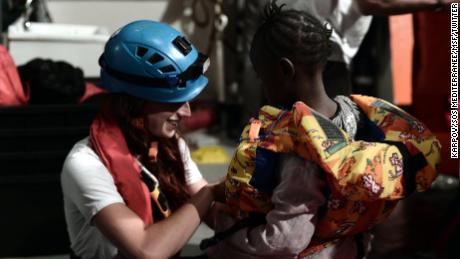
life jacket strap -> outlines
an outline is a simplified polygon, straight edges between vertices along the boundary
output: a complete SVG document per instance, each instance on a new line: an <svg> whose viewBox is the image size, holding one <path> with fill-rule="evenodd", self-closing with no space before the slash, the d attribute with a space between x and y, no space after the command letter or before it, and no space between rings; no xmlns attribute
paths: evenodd
<svg viewBox="0 0 460 259"><path fill-rule="evenodd" d="M261 125L261 121L256 119L251 119L250 124L249 132L248 134L249 142L254 143L258 138L259 140L259 136Z"/></svg>

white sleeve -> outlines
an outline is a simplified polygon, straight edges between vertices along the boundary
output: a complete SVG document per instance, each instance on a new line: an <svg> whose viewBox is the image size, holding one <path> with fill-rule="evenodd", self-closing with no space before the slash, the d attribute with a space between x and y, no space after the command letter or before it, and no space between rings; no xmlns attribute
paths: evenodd
<svg viewBox="0 0 460 259"><path fill-rule="evenodd" d="M181 154L184 165L186 186L187 185L191 185L197 182L203 178L196 164L192 159L190 153L190 151L184 139L180 138L178 141L179 150Z"/></svg>
<svg viewBox="0 0 460 259"><path fill-rule="evenodd" d="M295 258L302 251L307 247L315 230L316 215L318 208L324 204L326 200L322 190L326 187L326 183L320 176L320 170L313 162L309 162L292 155L283 156L281 171L280 184L275 188L271 200L275 208L266 215L267 223L256 227L243 229L235 233L223 241L230 247L237 249L239 254L251 255L257 258L275 258L283 256ZM229 217L222 219L222 223L226 226L221 225L222 229L228 228L235 222L230 222Z"/></svg>
<svg viewBox="0 0 460 259"><path fill-rule="evenodd" d="M71 202L75 204L86 220L90 222L93 217L101 210L107 206L116 203L124 203L124 202L116 187L112 176L99 158L92 149L86 146L82 146L75 150L67 157L62 170L61 179L63 193Z"/></svg>

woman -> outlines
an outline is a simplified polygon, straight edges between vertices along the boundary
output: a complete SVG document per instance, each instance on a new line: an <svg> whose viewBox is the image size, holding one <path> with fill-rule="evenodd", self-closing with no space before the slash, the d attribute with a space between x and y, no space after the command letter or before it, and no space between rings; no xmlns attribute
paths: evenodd
<svg viewBox="0 0 460 259"><path fill-rule="evenodd" d="M132 22L114 33L107 43L100 59L102 86L112 93L91 126L89 137L78 142L70 152L64 164L61 179L64 197L65 213L73 253L80 258L112 258L117 257L140 258L167 258L175 256L186 243L219 195L220 186L207 184L191 159L187 146L177 132L180 120L190 115L189 101L198 95L207 84L208 80L203 74L206 70L209 62L182 34L166 24L145 20Z"/></svg>

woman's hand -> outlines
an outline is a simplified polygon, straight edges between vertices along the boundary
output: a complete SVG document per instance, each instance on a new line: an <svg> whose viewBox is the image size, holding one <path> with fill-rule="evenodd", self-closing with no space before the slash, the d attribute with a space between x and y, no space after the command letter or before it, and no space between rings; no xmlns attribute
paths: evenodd
<svg viewBox="0 0 460 259"><path fill-rule="evenodd" d="M225 210L227 214L229 210L228 207L225 203L225 176L217 181L209 184L202 188L205 188L211 191L213 198L214 202L212 207L208 213L204 221L210 228L214 229L215 225L215 221L218 214Z"/></svg>
<svg viewBox="0 0 460 259"><path fill-rule="evenodd" d="M143 221L131 210L124 204L119 203L110 205L103 209L94 217L94 221L99 230L125 255L130 258L168 258L176 254L187 242L201 222L214 206L216 199L223 200L224 186L223 179L212 184L207 184L196 193L183 205L169 217L146 227Z"/></svg>
<svg viewBox="0 0 460 259"><path fill-rule="evenodd" d="M214 198L214 200L218 202L225 203L226 198L225 197L225 183L226 177L223 177L218 180L218 181L208 184L206 187L210 188L213 194Z"/></svg>

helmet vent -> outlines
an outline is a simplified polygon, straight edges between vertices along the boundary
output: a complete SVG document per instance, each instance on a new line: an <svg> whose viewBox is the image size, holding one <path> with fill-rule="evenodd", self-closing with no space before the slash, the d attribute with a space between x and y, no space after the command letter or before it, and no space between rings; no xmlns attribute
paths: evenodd
<svg viewBox="0 0 460 259"><path fill-rule="evenodd" d="M163 73L167 73L176 71L176 70L172 65L168 65L160 68L158 69Z"/></svg>
<svg viewBox="0 0 460 259"><path fill-rule="evenodd" d="M148 49L143 47L137 47L136 54L137 56L142 58L146 53L147 53Z"/></svg>
<svg viewBox="0 0 460 259"><path fill-rule="evenodd" d="M153 65L165 59L160 55L157 53L155 53L155 54L151 56L148 60L149 63Z"/></svg>
<svg viewBox="0 0 460 259"><path fill-rule="evenodd" d="M185 56L191 52L192 50L192 45L190 41L184 37L180 36L176 37L172 42L178 50Z"/></svg>

